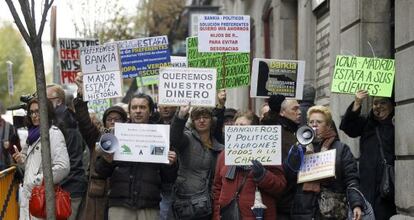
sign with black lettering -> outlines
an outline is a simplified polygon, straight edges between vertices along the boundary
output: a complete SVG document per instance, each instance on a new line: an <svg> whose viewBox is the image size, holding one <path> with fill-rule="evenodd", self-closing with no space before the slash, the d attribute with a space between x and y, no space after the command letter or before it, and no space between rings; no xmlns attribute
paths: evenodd
<svg viewBox="0 0 414 220"><path fill-rule="evenodd" d="M159 92L159 105L170 105L174 106L187 105L190 101L192 106L201 106L214 107L216 99L216 69L188 68L180 68L168 67L166 68L160 68L159 83L158 94Z"/></svg>
<svg viewBox="0 0 414 220"><path fill-rule="evenodd" d="M217 89L238 87L250 85L250 53L237 53L233 52L223 53L204 53L198 51L198 37L188 37L187 40L187 57L188 67L207 68L217 68Z"/></svg>
<svg viewBox="0 0 414 220"><path fill-rule="evenodd" d="M354 94L359 90L367 90L370 96L391 97L393 87L395 71L395 64L393 59L387 59L363 57L347 56L338 55L336 58L335 68L332 80L332 84L331 91L338 93Z"/></svg>
<svg viewBox="0 0 414 220"><path fill-rule="evenodd" d="M250 52L250 16L244 15L198 15L198 36L200 40L200 44L198 46L199 52Z"/></svg>
<svg viewBox="0 0 414 220"><path fill-rule="evenodd" d="M252 165L251 160L257 160L264 165L281 165L281 125L276 125L274 126L225 126L225 165Z"/></svg>
<svg viewBox="0 0 414 220"><path fill-rule="evenodd" d="M118 97L122 97L122 87L118 48L117 44L113 43L100 46L84 47L80 49L81 57L81 63L83 75L83 97L85 101L103 99Z"/></svg>
<svg viewBox="0 0 414 220"><path fill-rule="evenodd" d="M77 72L81 71L80 57L80 53L79 48L97 45L99 44L99 39L73 39L63 38L59 40L59 48L60 70L61 74L60 76L62 84L74 84L75 79Z"/></svg>
<svg viewBox="0 0 414 220"><path fill-rule="evenodd" d="M301 101L303 94L304 77L305 67L305 61L293 60L264 59L259 58L255 58L253 61L252 72L252 80L250 93L251 97L266 98L272 95L281 94L288 98L294 98Z"/></svg>

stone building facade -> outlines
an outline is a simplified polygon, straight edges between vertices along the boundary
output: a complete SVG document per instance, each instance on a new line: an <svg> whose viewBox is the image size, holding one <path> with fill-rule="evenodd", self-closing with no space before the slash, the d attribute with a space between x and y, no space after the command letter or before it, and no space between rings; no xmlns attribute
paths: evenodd
<svg viewBox="0 0 414 220"><path fill-rule="evenodd" d="M396 61L395 93L396 109L395 116L396 134L395 138L397 160L396 165L396 202L399 214L392 219L408 219L414 216L414 133L412 129L414 122L414 62L414 0L213 0L207 1L199 0L192 3L219 7L219 14L251 15L251 56L259 58L296 59L306 61L305 83L313 85L316 89L316 104L328 105L332 109L335 122L339 124L341 116L354 98L354 95L335 94L330 92L330 84L336 56L340 54L371 57L392 58ZM228 102L228 106L243 110L255 109L257 113L264 100L256 99L246 99L249 95L249 87L228 90L228 94L232 97ZM341 139L350 145L355 156L359 156L357 140L349 138L341 132ZM363 111L367 112L370 100L366 101Z"/></svg>

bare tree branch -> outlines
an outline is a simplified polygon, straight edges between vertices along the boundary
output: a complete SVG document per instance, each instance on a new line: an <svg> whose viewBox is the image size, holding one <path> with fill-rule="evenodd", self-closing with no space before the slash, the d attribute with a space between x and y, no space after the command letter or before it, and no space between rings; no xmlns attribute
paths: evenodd
<svg viewBox="0 0 414 220"><path fill-rule="evenodd" d="M23 15L27 28L28 31L31 38L35 38L36 36L36 27L35 27L31 18L30 7L28 0L19 0L20 5L21 9L21 11Z"/></svg>
<svg viewBox="0 0 414 220"><path fill-rule="evenodd" d="M36 23L35 12L35 0L31 0L31 6L32 18L34 26L36 27Z"/></svg>
<svg viewBox="0 0 414 220"><path fill-rule="evenodd" d="M42 13L41 25L38 32L38 37L41 39L43 32L44 26L46 22L46 18L48 13L48 11L53 4L54 2L54 0L51 0L49 5L49 1L47 0L45 0L44 7L44 9Z"/></svg>
<svg viewBox="0 0 414 220"><path fill-rule="evenodd" d="M15 21L16 25L21 33L23 38L30 48L31 43L30 38L30 37L18 14L17 13L16 9L12 1L10 0L5 0L8 5L9 8Z"/></svg>

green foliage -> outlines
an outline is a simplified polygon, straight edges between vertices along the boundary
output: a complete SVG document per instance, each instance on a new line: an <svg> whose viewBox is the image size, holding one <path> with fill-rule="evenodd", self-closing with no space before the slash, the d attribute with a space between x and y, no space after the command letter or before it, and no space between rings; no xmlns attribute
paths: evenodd
<svg viewBox="0 0 414 220"><path fill-rule="evenodd" d="M0 94L0 100L7 106L20 103L19 102L20 95L24 94L33 93L35 90L35 77L32 59L18 30L10 23L4 23L0 25ZM11 101L8 92L7 67L6 61L11 61L13 65L14 93L12 100Z"/></svg>

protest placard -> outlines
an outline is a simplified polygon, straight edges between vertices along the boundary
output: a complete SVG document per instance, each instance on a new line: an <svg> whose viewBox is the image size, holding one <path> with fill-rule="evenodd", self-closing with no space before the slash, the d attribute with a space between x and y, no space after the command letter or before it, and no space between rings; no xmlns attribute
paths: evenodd
<svg viewBox="0 0 414 220"><path fill-rule="evenodd" d="M201 52L250 52L250 16L242 15L199 15L198 20L198 36L200 43L198 46L198 50Z"/></svg>
<svg viewBox="0 0 414 220"><path fill-rule="evenodd" d="M323 179L336 176L335 175L336 148L335 149L329 150L317 153L309 154L305 155L303 164L298 174L298 183L308 182L316 180Z"/></svg>
<svg viewBox="0 0 414 220"><path fill-rule="evenodd" d="M225 126L225 165L252 165L251 160L257 160L264 165L281 165L281 128L280 124L275 126Z"/></svg>
<svg viewBox="0 0 414 220"><path fill-rule="evenodd" d="M227 88L231 88L243 86L248 86L250 83L250 53L202 53L198 51L198 37L191 37L187 39L187 57L188 67L207 68L217 68L217 89Z"/></svg>
<svg viewBox="0 0 414 220"><path fill-rule="evenodd" d="M60 76L62 84L74 84L75 78L77 72L81 71L80 56L79 48L84 47L98 45L100 40L96 39L75 39L63 38L59 40L59 51L60 67L60 71L61 75Z"/></svg>
<svg viewBox="0 0 414 220"><path fill-rule="evenodd" d="M203 106L214 107L216 99L216 69L188 68L182 68L168 67L166 68L160 68L158 91L159 97L159 104L164 105L174 105L172 106L187 105L190 101L192 106Z"/></svg>
<svg viewBox="0 0 414 220"><path fill-rule="evenodd" d="M141 38L137 39L122 41L117 42L119 47L122 71L124 78L131 78L140 76L143 77L149 76L158 75L158 69L161 67L165 67L170 66L170 52L168 46L168 40L167 36L157 36L155 37Z"/></svg>
<svg viewBox="0 0 414 220"><path fill-rule="evenodd" d="M97 116L98 119L101 120L102 120L105 110L112 106L111 103L111 99L102 99L98 100L92 100L88 101L87 106L88 104L88 109L90 109L94 111Z"/></svg>
<svg viewBox="0 0 414 220"><path fill-rule="evenodd" d="M158 84L159 80L159 79L158 75L152 75L154 76L150 76L142 77L142 85L139 79L137 81L137 86L140 87L141 87L141 85L145 86ZM170 56L171 60L171 67L187 67L187 58L182 56Z"/></svg>
<svg viewBox="0 0 414 220"><path fill-rule="evenodd" d="M281 94L288 98L293 98L301 100L303 95L304 76L305 68L305 61L295 60L288 60L268 59L257 58L253 59L251 88L250 92L251 97L266 98L272 95Z"/></svg>
<svg viewBox="0 0 414 220"><path fill-rule="evenodd" d="M158 163L168 163L169 139L170 125L169 125L124 123L115 123L115 135L117 138L120 146L114 154L114 160L119 161L141 162Z"/></svg>
<svg viewBox="0 0 414 220"><path fill-rule="evenodd" d="M336 58L334 73L332 79L331 91L337 93L354 94L359 90L367 90L370 96L391 97L393 87L395 71L395 63L393 59L387 59L363 57L348 56L338 55Z"/></svg>
<svg viewBox="0 0 414 220"><path fill-rule="evenodd" d="M117 44L113 43L99 46L84 47L80 48L81 65L83 74L83 98L85 101L118 97L122 96L122 85L119 61L118 48Z"/></svg>

